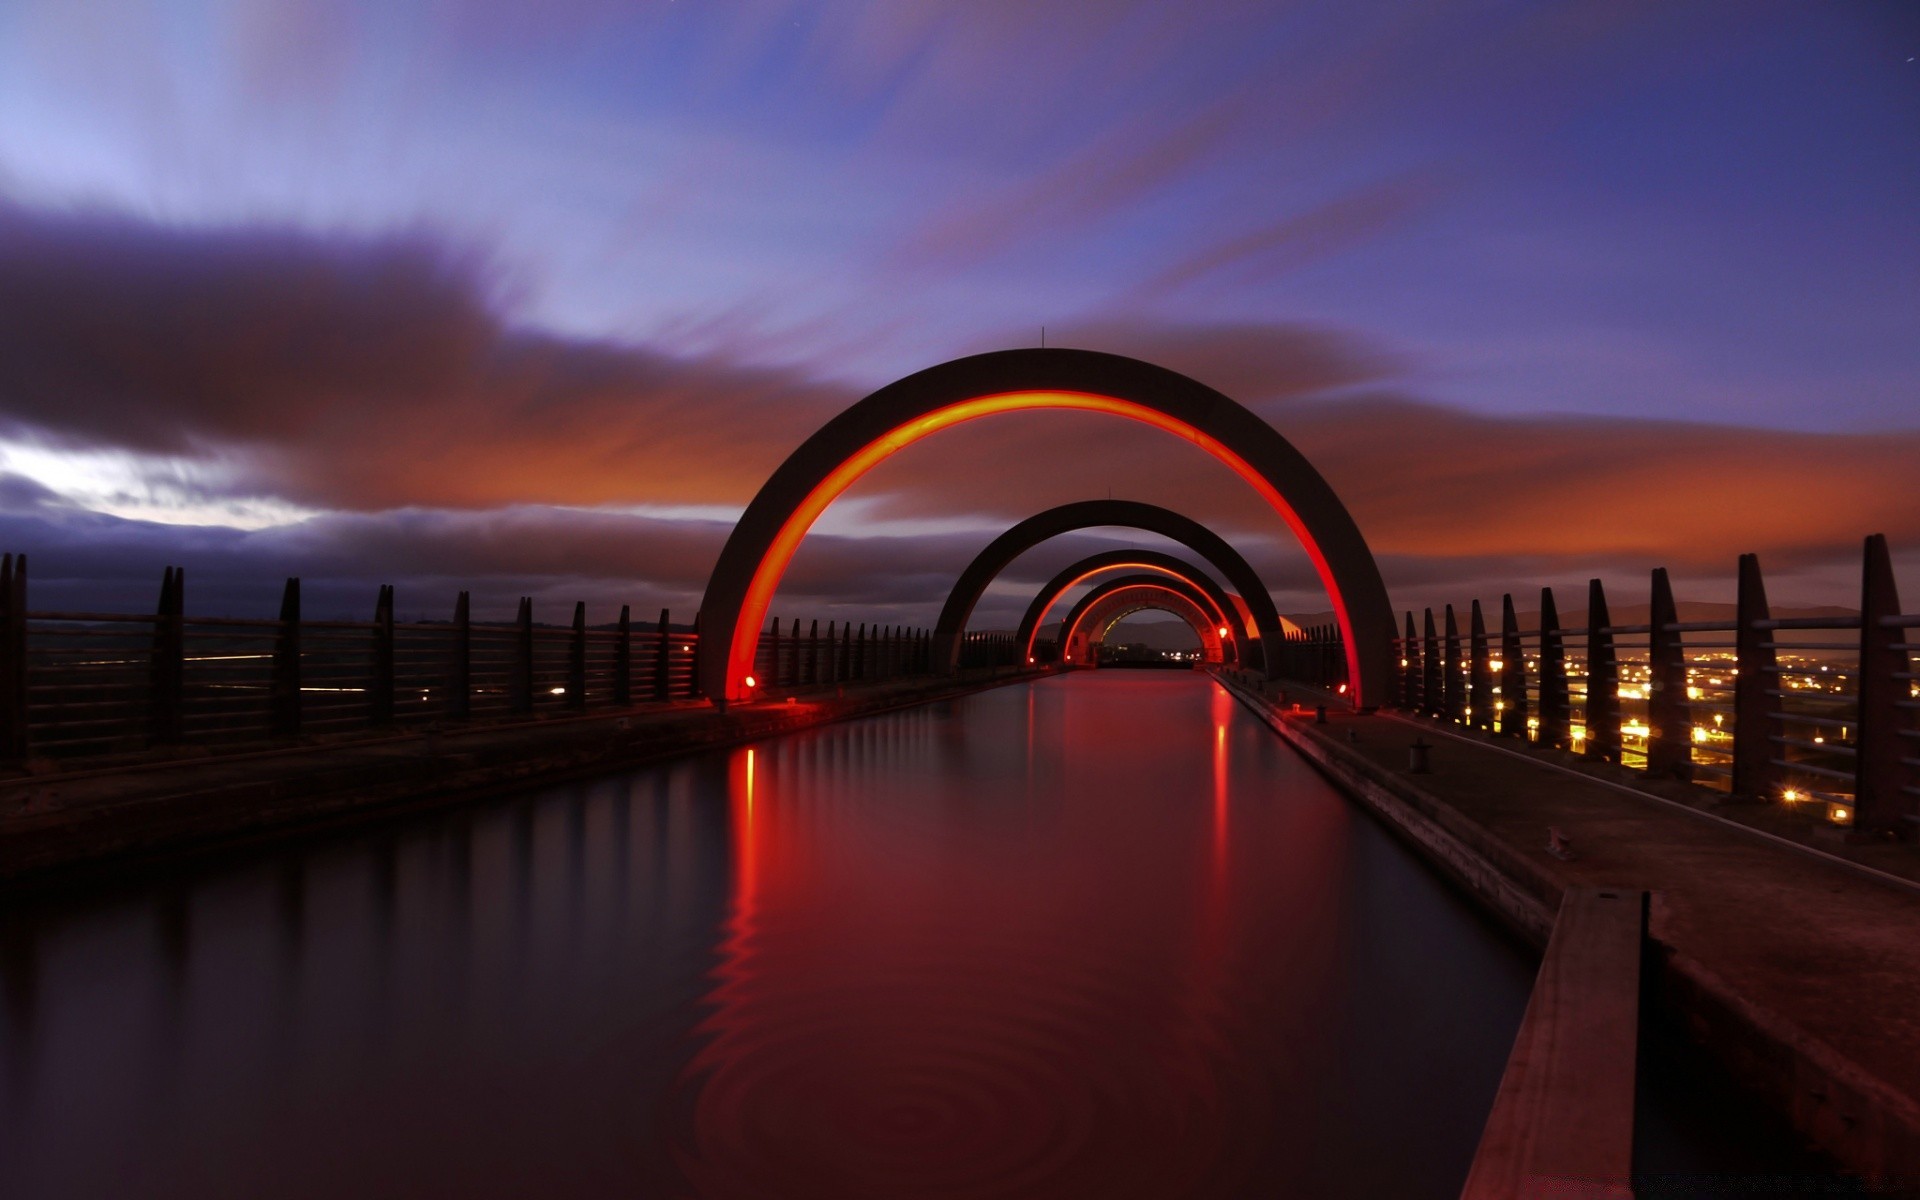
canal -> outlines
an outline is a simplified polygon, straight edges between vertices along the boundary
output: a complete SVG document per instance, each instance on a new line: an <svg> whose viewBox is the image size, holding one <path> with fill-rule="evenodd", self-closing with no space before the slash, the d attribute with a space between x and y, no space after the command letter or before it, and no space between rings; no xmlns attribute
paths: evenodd
<svg viewBox="0 0 1920 1200"><path fill-rule="evenodd" d="M1456 1196L1528 995L1534 962L1202 674L1109 671L1048 679L624 774L141 878L107 891L11 908L0 937L0 1168L7 1197L446 1196L947 1197Z"/></svg>

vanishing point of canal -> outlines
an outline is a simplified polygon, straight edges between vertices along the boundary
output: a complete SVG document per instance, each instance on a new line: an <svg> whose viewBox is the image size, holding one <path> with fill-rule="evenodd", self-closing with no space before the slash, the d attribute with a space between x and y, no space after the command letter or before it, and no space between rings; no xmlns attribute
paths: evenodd
<svg viewBox="0 0 1920 1200"><path fill-rule="evenodd" d="M979 1197L1450 1196L1458 1193L1527 998L1534 962L1203 674L1114 670L1047 679L581 783L147 876L104 893L40 902L8 915L0 954L0 1163L11 1198L325 1196Z"/></svg>

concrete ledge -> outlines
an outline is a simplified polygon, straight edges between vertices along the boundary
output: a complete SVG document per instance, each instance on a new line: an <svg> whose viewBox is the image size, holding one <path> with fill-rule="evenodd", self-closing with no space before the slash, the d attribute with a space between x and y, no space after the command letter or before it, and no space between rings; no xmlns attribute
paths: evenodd
<svg viewBox="0 0 1920 1200"><path fill-rule="evenodd" d="M1569 888L1565 893L1525 1014L1462 1194L1464 1200L1518 1200L1535 1197L1590 1197L1596 1200L1631 1200L1641 958L1646 926L1646 892L1597 888Z"/></svg>
<svg viewBox="0 0 1920 1200"><path fill-rule="evenodd" d="M1464 740L1450 742L1444 775L1411 776L1399 760L1418 723L1337 713L1328 726L1315 726L1311 714L1288 715L1256 690L1224 673L1219 681L1350 796L1378 817L1499 918L1538 946L1547 944L1552 914L1568 887L1614 879L1651 894L1647 968L1651 1000L1715 1058L1732 1079L1789 1119L1808 1141L1866 1180L1910 1190L1920 1178L1920 908L1904 880L1874 880L1856 869L1674 811L1658 797L1638 795ZM1582 854L1564 863L1544 853L1546 825L1566 822Z"/></svg>

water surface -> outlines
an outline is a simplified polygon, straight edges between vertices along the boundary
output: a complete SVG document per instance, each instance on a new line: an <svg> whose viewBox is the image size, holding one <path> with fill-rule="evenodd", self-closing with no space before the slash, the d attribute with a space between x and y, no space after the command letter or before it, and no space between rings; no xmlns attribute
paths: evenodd
<svg viewBox="0 0 1920 1200"><path fill-rule="evenodd" d="M0 948L0 1167L6 1196L556 1196L1089 1197L1457 1195L1527 996L1531 962L1203 675L1115 671L1049 679L135 884L109 895L12 912Z"/></svg>

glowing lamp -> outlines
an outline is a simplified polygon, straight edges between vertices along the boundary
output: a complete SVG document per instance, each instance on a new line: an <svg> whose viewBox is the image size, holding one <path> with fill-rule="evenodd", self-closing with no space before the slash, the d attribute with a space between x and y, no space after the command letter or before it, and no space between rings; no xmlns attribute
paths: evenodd
<svg viewBox="0 0 1920 1200"><path fill-rule="evenodd" d="M1781 797L1784 802L1791 803L1797 802L1803 798L1802 794L1796 789L1792 788L1786 788L1781 792Z"/></svg>
<svg viewBox="0 0 1920 1200"><path fill-rule="evenodd" d="M1348 689L1348 684L1344 683L1339 684L1337 689L1338 693L1343 695L1347 693Z"/></svg>
<svg viewBox="0 0 1920 1200"><path fill-rule="evenodd" d="M1849 805L1833 802L1828 802L1826 814L1826 818L1829 823L1839 826L1847 826L1853 824L1853 811Z"/></svg>
<svg viewBox="0 0 1920 1200"><path fill-rule="evenodd" d="M757 687L757 679L751 675L746 675L743 681L745 688L752 689Z"/></svg>
<svg viewBox="0 0 1920 1200"><path fill-rule="evenodd" d="M1224 639L1228 637L1231 631L1225 625L1218 628L1217 634L1220 638Z"/></svg>

